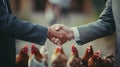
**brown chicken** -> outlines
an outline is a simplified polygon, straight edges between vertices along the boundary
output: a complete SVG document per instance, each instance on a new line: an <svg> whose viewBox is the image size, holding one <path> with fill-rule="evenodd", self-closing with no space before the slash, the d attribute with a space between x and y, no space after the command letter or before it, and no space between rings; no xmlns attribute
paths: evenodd
<svg viewBox="0 0 120 67"><path fill-rule="evenodd" d="M88 61L88 67L104 67L104 63L100 56L100 51L98 49L98 51L94 53L90 59Z"/></svg>
<svg viewBox="0 0 120 67"><path fill-rule="evenodd" d="M25 45L20 51L19 55L16 56L16 67L28 67L28 58L29 60L28 51L28 46Z"/></svg>
<svg viewBox="0 0 120 67"><path fill-rule="evenodd" d="M80 59L79 54L77 48L73 45L72 44L71 51L71 57L69 59L67 65L68 63L68 67L83 67L83 63L81 57Z"/></svg>
<svg viewBox="0 0 120 67"><path fill-rule="evenodd" d="M67 65L67 56L66 56L62 47L63 46L57 46L54 51L53 55L51 57L52 66L55 67L66 67Z"/></svg>
<svg viewBox="0 0 120 67"><path fill-rule="evenodd" d="M47 67L47 63L40 52L38 51L40 50L36 47L34 46L36 45L32 45L31 50L31 54L32 54L29 59L28 63L28 67Z"/></svg>
<svg viewBox="0 0 120 67"><path fill-rule="evenodd" d="M85 53L82 59L83 61L83 65L85 65L85 67L87 67L89 58L92 57L93 53L94 53L93 50L92 46L90 44L87 48Z"/></svg>

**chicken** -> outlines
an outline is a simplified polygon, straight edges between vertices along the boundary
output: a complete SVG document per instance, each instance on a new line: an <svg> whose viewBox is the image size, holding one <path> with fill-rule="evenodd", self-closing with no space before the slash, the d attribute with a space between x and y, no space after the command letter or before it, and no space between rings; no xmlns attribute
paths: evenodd
<svg viewBox="0 0 120 67"><path fill-rule="evenodd" d="M111 66L111 67L115 67L115 55L114 55L110 53L110 55L109 53L106 57L109 62Z"/></svg>
<svg viewBox="0 0 120 67"><path fill-rule="evenodd" d="M79 54L77 48L73 45L72 44L71 51L71 57L69 59L67 65L68 63L68 67L83 67L83 65L82 62L83 64L81 57L80 59Z"/></svg>
<svg viewBox="0 0 120 67"><path fill-rule="evenodd" d="M32 45L31 48L31 55L28 62L28 67L47 67L46 62L43 57L41 53L40 53L38 48L36 47L34 46L36 45Z"/></svg>
<svg viewBox="0 0 120 67"><path fill-rule="evenodd" d="M85 64L85 67L87 67L89 58L93 55L94 51L93 53L93 49L91 45L90 44L87 48L85 53L82 59L83 63L84 66Z"/></svg>
<svg viewBox="0 0 120 67"><path fill-rule="evenodd" d="M28 51L28 46L26 44L20 51L19 55L16 55L16 67L28 67L28 58L29 60Z"/></svg>
<svg viewBox="0 0 120 67"><path fill-rule="evenodd" d="M103 56L102 59L104 63L104 67L114 67L115 65L114 66L115 60L115 58L113 54L108 54L107 56Z"/></svg>
<svg viewBox="0 0 120 67"><path fill-rule="evenodd" d="M41 54L42 54L44 58L46 58L47 61L48 59L48 52L45 46L41 46L41 48L39 50Z"/></svg>
<svg viewBox="0 0 120 67"><path fill-rule="evenodd" d="M41 48L39 50L43 57L46 62L47 67L48 65L48 52L45 46L41 46Z"/></svg>
<svg viewBox="0 0 120 67"><path fill-rule="evenodd" d="M55 67L66 67L67 65L67 57L64 52L62 46L57 46L54 51L54 52L51 57L52 66Z"/></svg>
<svg viewBox="0 0 120 67"><path fill-rule="evenodd" d="M90 59L88 61L88 67L104 67L104 63L100 56L100 51L98 49L98 51L94 53Z"/></svg>

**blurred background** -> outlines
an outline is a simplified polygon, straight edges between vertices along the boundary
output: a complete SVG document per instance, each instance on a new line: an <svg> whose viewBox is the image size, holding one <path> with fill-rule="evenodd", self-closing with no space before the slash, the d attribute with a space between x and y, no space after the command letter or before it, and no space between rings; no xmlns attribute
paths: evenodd
<svg viewBox="0 0 120 67"><path fill-rule="evenodd" d="M60 18L58 23L67 25L69 27L77 26L93 22L97 20L100 14L105 7L106 0L72 0L71 4L70 5L70 9L66 11L63 11L63 15ZM49 23L46 19L45 12L46 14L46 9L49 8L48 1L46 0L10 0L10 3L12 11L13 14L21 19L26 20L24 21L29 21L34 24L37 24L49 27ZM64 44L63 47L65 52L68 57L70 56L71 46L73 43L77 47L79 51L79 55L82 57L85 52L86 49L89 43L90 44L93 46L94 51L98 50L98 48L101 52L102 57L103 56L108 54L109 53L114 53L115 43L114 33L113 35L105 37L98 39L86 44L87 45L78 45L75 41L71 41ZM49 67L51 66L50 62L51 54L52 54L54 49L55 49L55 45L48 40L47 40L45 44L43 44L47 47L48 53ZM20 50L23 46L24 45L29 45L30 48L31 44L32 43L19 40L16 40L16 54L18 54ZM35 45L39 48L42 47L39 45Z"/></svg>

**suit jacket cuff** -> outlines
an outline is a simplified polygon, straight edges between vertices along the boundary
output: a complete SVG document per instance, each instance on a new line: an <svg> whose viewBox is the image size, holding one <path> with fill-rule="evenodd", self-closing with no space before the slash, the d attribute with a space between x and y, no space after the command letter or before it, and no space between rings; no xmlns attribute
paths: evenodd
<svg viewBox="0 0 120 67"><path fill-rule="evenodd" d="M39 40L38 44L43 45L45 44L47 38L48 32L48 28L47 27L43 27L42 30L43 31L39 31L42 33ZM42 27L41 25L40 27Z"/></svg>

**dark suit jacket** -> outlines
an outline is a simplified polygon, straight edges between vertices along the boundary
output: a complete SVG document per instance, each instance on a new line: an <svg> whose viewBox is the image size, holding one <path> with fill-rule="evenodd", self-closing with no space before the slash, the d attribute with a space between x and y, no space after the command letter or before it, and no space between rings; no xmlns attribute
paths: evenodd
<svg viewBox="0 0 120 67"><path fill-rule="evenodd" d="M91 41L96 39L102 37L113 34L113 32L116 32L116 41L117 39L116 44L116 67L120 67L120 0L108 0L106 4L106 6L102 13L101 14L98 20L94 22L87 25L79 26L78 28L80 35L80 41L78 41L78 44L84 44Z"/></svg>
<svg viewBox="0 0 120 67"><path fill-rule="evenodd" d="M28 22L25 22L12 15L11 16L10 8L8 2L8 0L7 1L5 0L5 3L3 3L3 0L0 0L0 66L5 67L15 67L15 49L16 51L15 42L15 38L22 40L28 41L30 42L34 42L34 43L43 45L45 43L47 35L48 29L45 27L37 25L34 25Z"/></svg>

